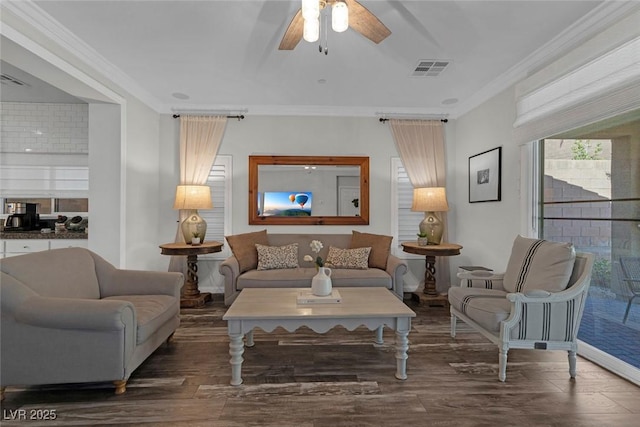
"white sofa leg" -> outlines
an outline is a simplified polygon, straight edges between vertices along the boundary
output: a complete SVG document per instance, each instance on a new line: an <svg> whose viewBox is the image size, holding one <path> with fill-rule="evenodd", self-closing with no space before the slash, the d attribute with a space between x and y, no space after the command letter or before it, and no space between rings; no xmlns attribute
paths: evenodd
<svg viewBox="0 0 640 427"><path fill-rule="evenodd" d="M503 382L506 380L506 375L507 357L508 349L502 349L502 347L499 351L499 371L498 376L500 381Z"/></svg>
<svg viewBox="0 0 640 427"><path fill-rule="evenodd" d="M457 318L454 314L451 314L451 327L450 334L452 338L455 338L456 334L456 330Z"/></svg>
<svg viewBox="0 0 640 427"><path fill-rule="evenodd" d="M577 364L576 351L569 350L568 352L569 370L570 375L571 379L576 377L576 366Z"/></svg>

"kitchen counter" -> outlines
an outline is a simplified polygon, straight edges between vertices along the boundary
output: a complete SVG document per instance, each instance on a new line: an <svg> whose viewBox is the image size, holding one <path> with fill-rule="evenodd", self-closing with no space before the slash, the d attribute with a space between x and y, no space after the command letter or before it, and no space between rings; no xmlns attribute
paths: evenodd
<svg viewBox="0 0 640 427"><path fill-rule="evenodd" d="M65 233L55 234L54 232L48 233L42 233L38 231L5 232L0 231L0 239L10 240L11 239L51 239L49 240L58 239L88 239L88 234L84 232L74 232L68 231Z"/></svg>

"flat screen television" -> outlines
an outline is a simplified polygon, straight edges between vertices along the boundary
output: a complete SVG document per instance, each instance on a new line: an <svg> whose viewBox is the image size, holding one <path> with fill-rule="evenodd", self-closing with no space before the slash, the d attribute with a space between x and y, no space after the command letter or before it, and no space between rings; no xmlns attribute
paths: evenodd
<svg viewBox="0 0 640 427"><path fill-rule="evenodd" d="M259 201L258 205L260 209L259 215L264 216L311 216L312 206L312 192L291 192L283 191L271 192L267 191L262 193L263 197L261 201Z"/></svg>

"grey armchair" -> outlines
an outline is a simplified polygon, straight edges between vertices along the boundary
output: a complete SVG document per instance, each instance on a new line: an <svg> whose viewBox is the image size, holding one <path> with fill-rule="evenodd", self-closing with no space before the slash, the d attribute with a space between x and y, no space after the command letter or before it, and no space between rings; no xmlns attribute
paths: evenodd
<svg viewBox="0 0 640 427"><path fill-rule="evenodd" d="M118 395L125 392L127 380L134 370L164 342L168 340L179 325L180 289L183 283L182 273L152 272L117 269L95 253L81 248L64 248L2 259L0 285L2 329L0 363L0 389L3 400L6 386L113 381Z"/></svg>
<svg viewBox="0 0 640 427"><path fill-rule="evenodd" d="M460 319L497 345L499 349L499 368L498 377L500 381L506 381L507 354L510 348L568 351L570 377L574 378L576 374L577 335L589 287L594 259L593 254L575 253L572 245L518 237L515 242L505 274L495 274L484 271L474 271L457 274L461 281L461 287L452 287L449 291L451 322L451 336L456 337L456 321Z"/></svg>

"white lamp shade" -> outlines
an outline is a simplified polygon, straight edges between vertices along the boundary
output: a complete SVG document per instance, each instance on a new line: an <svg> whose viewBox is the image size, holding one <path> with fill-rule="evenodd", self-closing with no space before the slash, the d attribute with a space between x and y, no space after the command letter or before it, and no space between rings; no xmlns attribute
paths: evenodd
<svg viewBox="0 0 640 427"><path fill-rule="evenodd" d="M176 189L176 194L173 209L212 209L213 207L210 187L205 185L178 185Z"/></svg>
<svg viewBox="0 0 640 427"><path fill-rule="evenodd" d="M316 42L319 38L319 33L320 29L319 18L313 19L305 19L303 27L303 37L305 41L310 42Z"/></svg>
<svg viewBox="0 0 640 427"><path fill-rule="evenodd" d="M431 212L436 212L447 211L449 210L446 198L446 192L444 187L425 187L423 188L414 188L413 197L413 201L411 209L412 211Z"/></svg>
<svg viewBox="0 0 640 427"><path fill-rule="evenodd" d="M305 20L309 20L318 19L320 10L320 0L302 0L301 5L302 15Z"/></svg>
<svg viewBox="0 0 640 427"><path fill-rule="evenodd" d="M348 7L344 1L336 1L332 7L332 27L333 31L338 32L343 32L347 30L349 26L349 18Z"/></svg>

